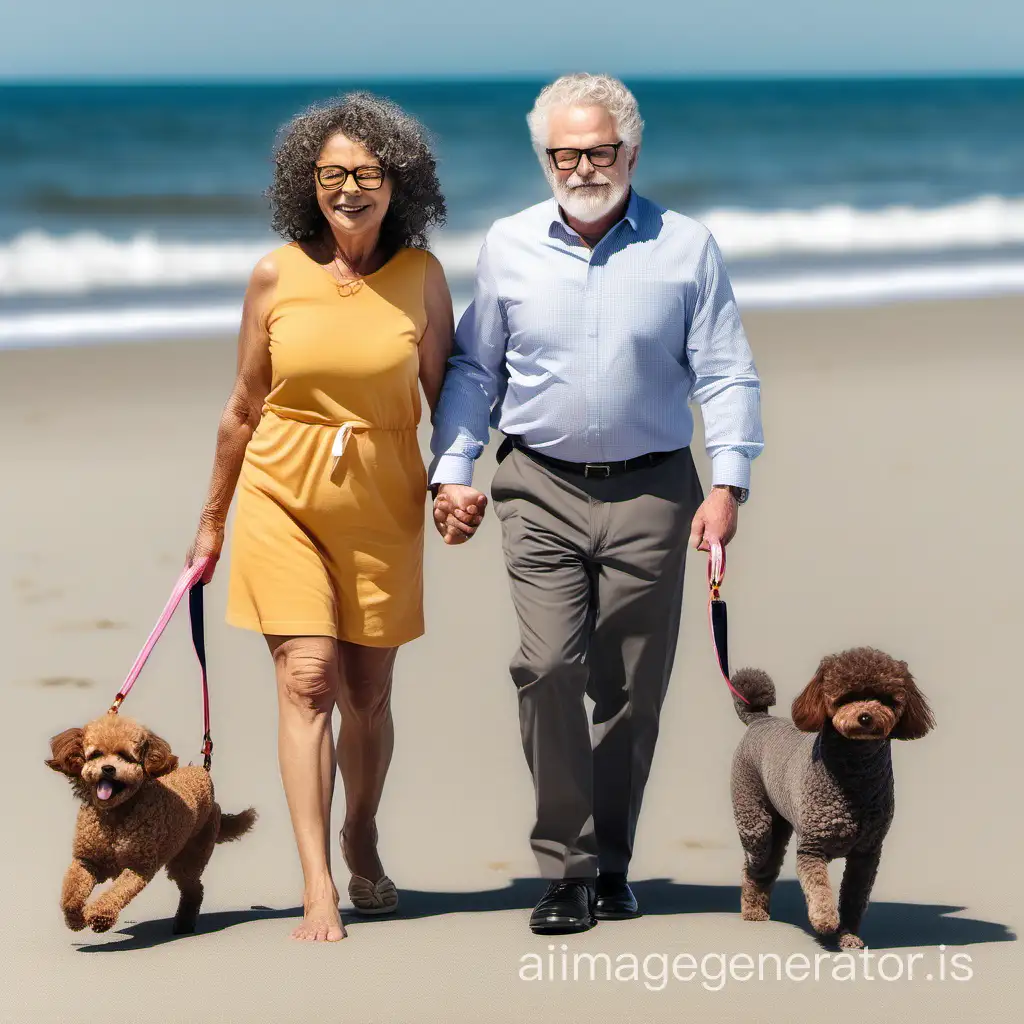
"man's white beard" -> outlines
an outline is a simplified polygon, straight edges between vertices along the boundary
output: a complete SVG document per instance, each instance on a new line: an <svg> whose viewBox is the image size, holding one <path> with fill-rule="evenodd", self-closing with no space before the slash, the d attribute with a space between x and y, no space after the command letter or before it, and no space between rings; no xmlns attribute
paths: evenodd
<svg viewBox="0 0 1024 1024"><path fill-rule="evenodd" d="M585 224L596 223L613 210L628 193L629 184L614 184L602 175L596 173L585 182L574 173L565 182L561 182L549 174L549 180L556 200L567 215ZM577 187L585 184L602 186L597 188Z"/></svg>

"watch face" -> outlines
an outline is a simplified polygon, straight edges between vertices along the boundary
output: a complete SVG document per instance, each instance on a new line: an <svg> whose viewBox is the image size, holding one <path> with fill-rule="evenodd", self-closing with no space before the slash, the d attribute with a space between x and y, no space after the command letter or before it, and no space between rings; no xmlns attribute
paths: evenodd
<svg viewBox="0 0 1024 1024"><path fill-rule="evenodd" d="M744 503L747 499L749 492L748 490L734 485L717 484L713 487L718 488L727 489L737 501L740 504Z"/></svg>

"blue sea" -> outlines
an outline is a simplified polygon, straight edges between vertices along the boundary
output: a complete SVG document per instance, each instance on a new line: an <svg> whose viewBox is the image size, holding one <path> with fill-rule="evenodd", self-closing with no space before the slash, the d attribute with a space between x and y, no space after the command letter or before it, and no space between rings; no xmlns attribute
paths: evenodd
<svg viewBox="0 0 1024 1024"><path fill-rule="evenodd" d="M353 88L367 88L392 98L424 121L435 138L450 220L432 242L447 271L458 310L468 302L478 246L489 223L550 195L529 141L525 117L542 82L406 81L396 82L93 86L0 86L0 347L222 333L236 329L244 284L256 259L279 242L269 232L266 200L275 132L295 112ZM742 309L1024 292L1024 78L931 80L630 81L647 124L635 185L642 194L704 222L720 241Z"/></svg>

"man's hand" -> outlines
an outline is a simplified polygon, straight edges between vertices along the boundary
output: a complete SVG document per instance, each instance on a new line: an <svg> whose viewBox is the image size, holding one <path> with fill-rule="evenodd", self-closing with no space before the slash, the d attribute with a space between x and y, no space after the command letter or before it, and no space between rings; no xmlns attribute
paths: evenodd
<svg viewBox="0 0 1024 1024"><path fill-rule="evenodd" d="M709 538L717 538L723 547L729 543L736 533L738 518L738 504L736 499L726 487L714 487L695 515L691 525L690 544L698 550L710 551Z"/></svg>
<svg viewBox="0 0 1024 1024"><path fill-rule="evenodd" d="M444 484L439 487L434 503L434 519L436 528L446 544L460 544L470 539L474 534L482 521L487 503L487 497L473 487L456 484Z"/></svg>

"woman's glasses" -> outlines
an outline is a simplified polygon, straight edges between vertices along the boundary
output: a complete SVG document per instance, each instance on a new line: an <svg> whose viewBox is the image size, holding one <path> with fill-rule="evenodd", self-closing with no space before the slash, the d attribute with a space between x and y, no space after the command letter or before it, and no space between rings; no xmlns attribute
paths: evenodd
<svg viewBox="0 0 1024 1024"><path fill-rule="evenodd" d="M585 154L593 167L607 167L613 165L616 161L619 148L625 143L621 141L614 144L606 144L587 149L561 148L549 149L545 151L558 170L576 170L582 157Z"/></svg>
<svg viewBox="0 0 1024 1024"><path fill-rule="evenodd" d="M383 168L378 166L364 166L351 170L339 165L316 165L316 177L322 188L326 190L336 190L342 187L351 174L361 189L372 190L379 189L383 182L385 174Z"/></svg>

